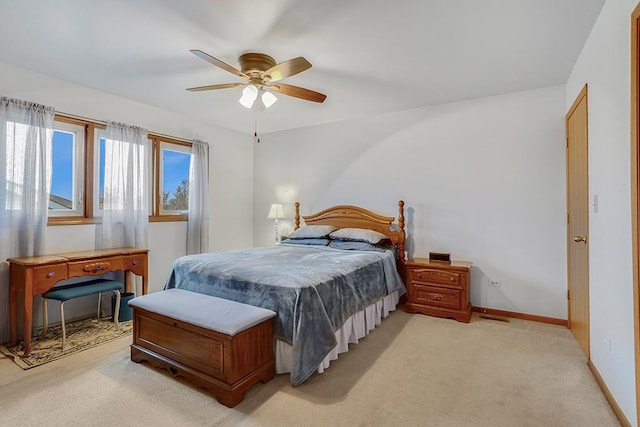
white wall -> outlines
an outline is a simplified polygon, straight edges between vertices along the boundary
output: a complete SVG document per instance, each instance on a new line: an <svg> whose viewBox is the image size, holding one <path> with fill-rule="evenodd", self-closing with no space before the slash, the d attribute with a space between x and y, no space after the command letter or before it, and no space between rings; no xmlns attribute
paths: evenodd
<svg viewBox="0 0 640 427"><path fill-rule="evenodd" d="M471 301L472 305L566 319L565 139L564 135L565 87L548 88L382 115L369 118L264 135L255 149L255 195L254 242L260 246L273 242L273 221L266 219L270 203L278 201L285 204L286 213L293 219L293 201L301 200L303 214L312 213L336 204L353 204L363 206L383 214L397 216L397 200L405 200L410 256L427 256L429 251L451 252L452 258L473 261ZM488 287L489 278L502 281L501 288Z"/></svg>
<svg viewBox="0 0 640 427"><path fill-rule="evenodd" d="M605 5L579 58L567 83L567 110L573 102L584 84L588 83L589 157L589 189L591 200L598 194L599 208L597 213L591 211L589 220L590 282L590 344L592 361L601 374L611 392L629 420L636 425L633 298L631 239L630 136L630 16L638 0L609 0Z"/></svg>
<svg viewBox="0 0 640 427"><path fill-rule="evenodd" d="M210 250L217 251L251 246L253 238L252 224L253 216L253 142L251 136L211 126L174 112L168 111L12 66L0 62L0 96L12 97L53 106L58 112L73 114L100 120L114 120L147 128L149 131L187 139L199 138L210 143L210 205L211 211ZM186 253L186 222L171 222L166 223L151 223L149 227L149 290L156 291L162 289L173 259ZM95 249L95 227L91 225L48 226L46 248L47 253ZM65 305L65 315L70 318L91 312L94 302L71 301ZM50 310L53 322L58 320L57 310Z"/></svg>

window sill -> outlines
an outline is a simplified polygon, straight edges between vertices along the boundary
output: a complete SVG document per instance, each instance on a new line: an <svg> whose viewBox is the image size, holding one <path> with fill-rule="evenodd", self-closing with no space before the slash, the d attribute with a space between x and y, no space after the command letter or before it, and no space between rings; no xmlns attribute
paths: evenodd
<svg viewBox="0 0 640 427"><path fill-rule="evenodd" d="M163 215L161 216L150 216L149 218L149 222L175 222L188 221L188 215Z"/></svg>
<svg viewBox="0 0 640 427"><path fill-rule="evenodd" d="M100 222L100 218L71 217L59 216L61 217L49 217L47 222L47 226L69 225L73 225L94 224Z"/></svg>
<svg viewBox="0 0 640 427"><path fill-rule="evenodd" d="M99 217L92 218L76 217L48 217L47 226L74 225L81 225L101 223L101 218ZM165 215L161 216L149 216L149 222L183 222L188 221L188 215Z"/></svg>

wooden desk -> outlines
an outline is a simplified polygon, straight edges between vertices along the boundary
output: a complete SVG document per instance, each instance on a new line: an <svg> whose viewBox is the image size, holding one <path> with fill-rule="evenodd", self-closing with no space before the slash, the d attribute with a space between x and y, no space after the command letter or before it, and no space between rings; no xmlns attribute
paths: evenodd
<svg viewBox="0 0 640 427"><path fill-rule="evenodd" d="M31 350L31 345L33 314L33 297L45 293L61 280L77 277L97 275L112 271L130 271L137 275L142 277L142 292L146 295L148 286L148 249L138 248L115 248L111 249L65 253L39 256L12 258L8 259L10 267L9 303L10 321L10 340L11 347L17 345L18 307L22 305L23 323L24 357L29 357ZM125 292L131 292L131 286L125 273Z"/></svg>

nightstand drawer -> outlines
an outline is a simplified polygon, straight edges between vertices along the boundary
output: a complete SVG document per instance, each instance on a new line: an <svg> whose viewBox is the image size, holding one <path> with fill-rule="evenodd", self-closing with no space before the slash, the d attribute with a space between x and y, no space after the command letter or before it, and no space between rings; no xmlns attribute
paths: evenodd
<svg viewBox="0 0 640 427"><path fill-rule="evenodd" d="M424 285L416 283L412 283L411 286L412 295L411 300L417 304L422 304L457 310L461 307L461 291L457 289L452 289L434 286Z"/></svg>
<svg viewBox="0 0 640 427"><path fill-rule="evenodd" d="M409 270L410 277L409 278L410 281L416 281L448 285L461 286L462 284L462 274L452 271L448 271L436 269L422 268L413 268Z"/></svg>

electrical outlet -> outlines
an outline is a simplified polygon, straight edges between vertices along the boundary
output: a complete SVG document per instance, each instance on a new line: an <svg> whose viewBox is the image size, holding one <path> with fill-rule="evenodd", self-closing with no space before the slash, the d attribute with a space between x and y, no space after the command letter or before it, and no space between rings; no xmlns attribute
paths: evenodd
<svg viewBox="0 0 640 427"><path fill-rule="evenodd" d="M494 280L490 279L489 282L489 286L495 287L499 287L501 286L501 282L498 280Z"/></svg>

